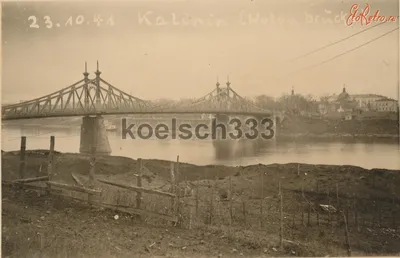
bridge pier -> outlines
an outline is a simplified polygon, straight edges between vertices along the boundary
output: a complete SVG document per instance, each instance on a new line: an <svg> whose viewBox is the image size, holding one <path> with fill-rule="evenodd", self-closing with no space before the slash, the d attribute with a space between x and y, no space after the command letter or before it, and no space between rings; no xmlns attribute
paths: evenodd
<svg viewBox="0 0 400 258"><path fill-rule="evenodd" d="M233 146L235 142L235 140L229 139L229 131L230 133L229 126L230 116L225 114L215 114L212 119L215 119L215 124L218 128L219 126L217 125L223 125L225 128L226 132L224 133L222 132L222 128L217 129L215 133L216 133L216 138L212 140L213 145L214 147L215 155L217 159L227 159L231 158L232 154ZM226 133L226 138L222 136Z"/></svg>
<svg viewBox="0 0 400 258"><path fill-rule="evenodd" d="M92 152L92 146L95 145L96 147L96 154L103 155L110 155L112 151L109 143L103 117L101 116L89 117L91 116L86 116L82 118L81 130L80 143L80 153L89 154Z"/></svg>
<svg viewBox="0 0 400 258"><path fill-rule="evenodd" d="M264 116L254 116L254 118L258 121L258 125L257 129L259 133L264 133L269 135L273 134L272 138L267 140L270 141L275 141L278 133L278 130L280 123L279 117L278 117L274 114L268 118L272 119L271 120L272 124L267 124L269 123L263 124L261 124L262 120L268 117ZM259 140L261 141L265 141L265 140L260 134Z"/></svg>

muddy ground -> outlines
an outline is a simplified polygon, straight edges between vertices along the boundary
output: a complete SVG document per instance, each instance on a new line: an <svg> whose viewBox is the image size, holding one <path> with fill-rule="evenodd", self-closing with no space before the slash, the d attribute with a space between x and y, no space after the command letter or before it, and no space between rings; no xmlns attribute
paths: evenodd
<svg viewBox="0 0 400 258"><path fill-rule="evenodd" d="M266 256L347 256L345 232L345 218L349 228L349 242L352 255L400 255L400 249L400 200L400 171L377 169L368 170L357 167L298 164L286 164L256 165L244 167L202 166L180 163L180 186L184 185L191 194L180 198L182 225L175 225L149 213L144 216L137 216L110 209L91 207L85 200L85 195L60 196L53 194L49 195L44 191L36 191L2 186L2 257L108 257L193 256L197 257ZM96 164L96 174L98 178L126 184L136 185L137 161L122 157L99 157ZM55 173L52 181L69 184L76 184L70 172L80 177L83 182L88 181L89 157L79 154L55 153ZM144 160L143 187L170 191L170 161ZM121 206L135 207L135 194L99 183L95 186L104 190L99 201ZM35 177L47 174L47 151L27 151L27 165L24 178ZM3 152L2 157L2 183L19 178L19 152ZM171 215L169 198L144 194L142 208L149 211ZM319 204L330 205L344 212L329 213L322 210ZM282 221L278 190L279 181L282 189ZM279 248L280 222L282 222L283 248ZM232 185L232 205L228 200L230 185ZM82 198L77 200L69 197Z"/></svg>

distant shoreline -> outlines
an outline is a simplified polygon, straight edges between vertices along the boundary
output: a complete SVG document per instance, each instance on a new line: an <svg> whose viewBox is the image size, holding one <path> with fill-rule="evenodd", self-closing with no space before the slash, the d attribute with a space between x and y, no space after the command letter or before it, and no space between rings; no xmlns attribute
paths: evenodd
<svg viewBox="0 0 400 258"><path fill-rule="evenodd" d="M311 140L309 139L318 140L354 140L377 141L389 141L395 143L399 143L399 134L354 134L342 133L338 134L332 133L324 133L320 134L310 133L278 133L277 138L279 140Z"/></svg>

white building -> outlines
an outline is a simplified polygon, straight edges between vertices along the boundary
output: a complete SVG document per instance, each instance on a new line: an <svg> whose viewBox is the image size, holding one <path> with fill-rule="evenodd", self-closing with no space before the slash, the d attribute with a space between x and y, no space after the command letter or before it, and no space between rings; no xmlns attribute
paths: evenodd
<svg viewBox="0 0 400 258"><path fill-rule="evenodd" d="M371 110L373 110L373 103L378 100L385 98L384 96L375 94L353 94L355 95L350 95L353 100L357 102L357 104L358 108L359 108L366 111Z"/></svg>
<svg viewBox="0 0 400 258"><path fill-rule="evenodd" d="M375 101L371 104L373 110L380 112L398 112L399 110L399 106L398 101L393 99L387 98L382 98Z"/></svg>

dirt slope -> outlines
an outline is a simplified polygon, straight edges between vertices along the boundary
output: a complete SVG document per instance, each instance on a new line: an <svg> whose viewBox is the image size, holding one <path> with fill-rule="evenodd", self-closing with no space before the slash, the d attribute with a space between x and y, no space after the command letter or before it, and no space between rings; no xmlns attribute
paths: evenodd
<svg viewBox="0 0 400 258"><path fill-rule="evenodd" d="M302 226L299 215L303 212L303 224L307 217L308 205L304 205L304 197L313 205L313 213L319 204L336 203L336 186L339 190L338 197L343 208L357 208L359 220L358 230L354 223L354 210L350 209L349 222L351 243L353 255L391 255L400 253L399 223L393 219L400 216L400 172L380 169L366 170L358 167L297 164L256 165L244 167L208 166L198 166L182 163L180 167L180 181L191 181L199 192L199 209L197 218L193 220L192 229L188 229L186 220L182 228L173 227L167 222L129 216L118 212L91 208L87 204L52 195L2 187L2 248L4 257L104 257L161 256L226 256L305 256L346 255L343 226L329 223L326 214L320 214L320 226L316 226L315 213L311 214L311 226ZM96 173L98 177L121 183L135 184L134 175L137 171L136 161L128 158L118 157L99 157L96 164ZM89 156L57 153L55 157L56 171L53 181L74 184L71 172L87 179L89 168ZM169 191L170 179L170 161L144 160L144 186L150 188L164 188ZM47 151L27 151L27 166L25 178L47 174ZM19 152L2 154L2 181L9 181L19 178ZM283 250L278 249L279 229L279 205L277 191L281 181L284 200L283 207L284 223L283 234L286 241ZM229 191L231 175L234 214L233 223L229 226L229 203L223 200ZM187 207L181 212L186 216L193 205L194 195L180 199ZM264 228L260 230L260 200L261 190L264 195ZM143 199L151 205L168 206L162 199ZM211 226L208 222L211 196L214 200L214 215ZM242 212L242 203L246 204L246 218ZM264 173L262 186L260 172Z"/></svg>

